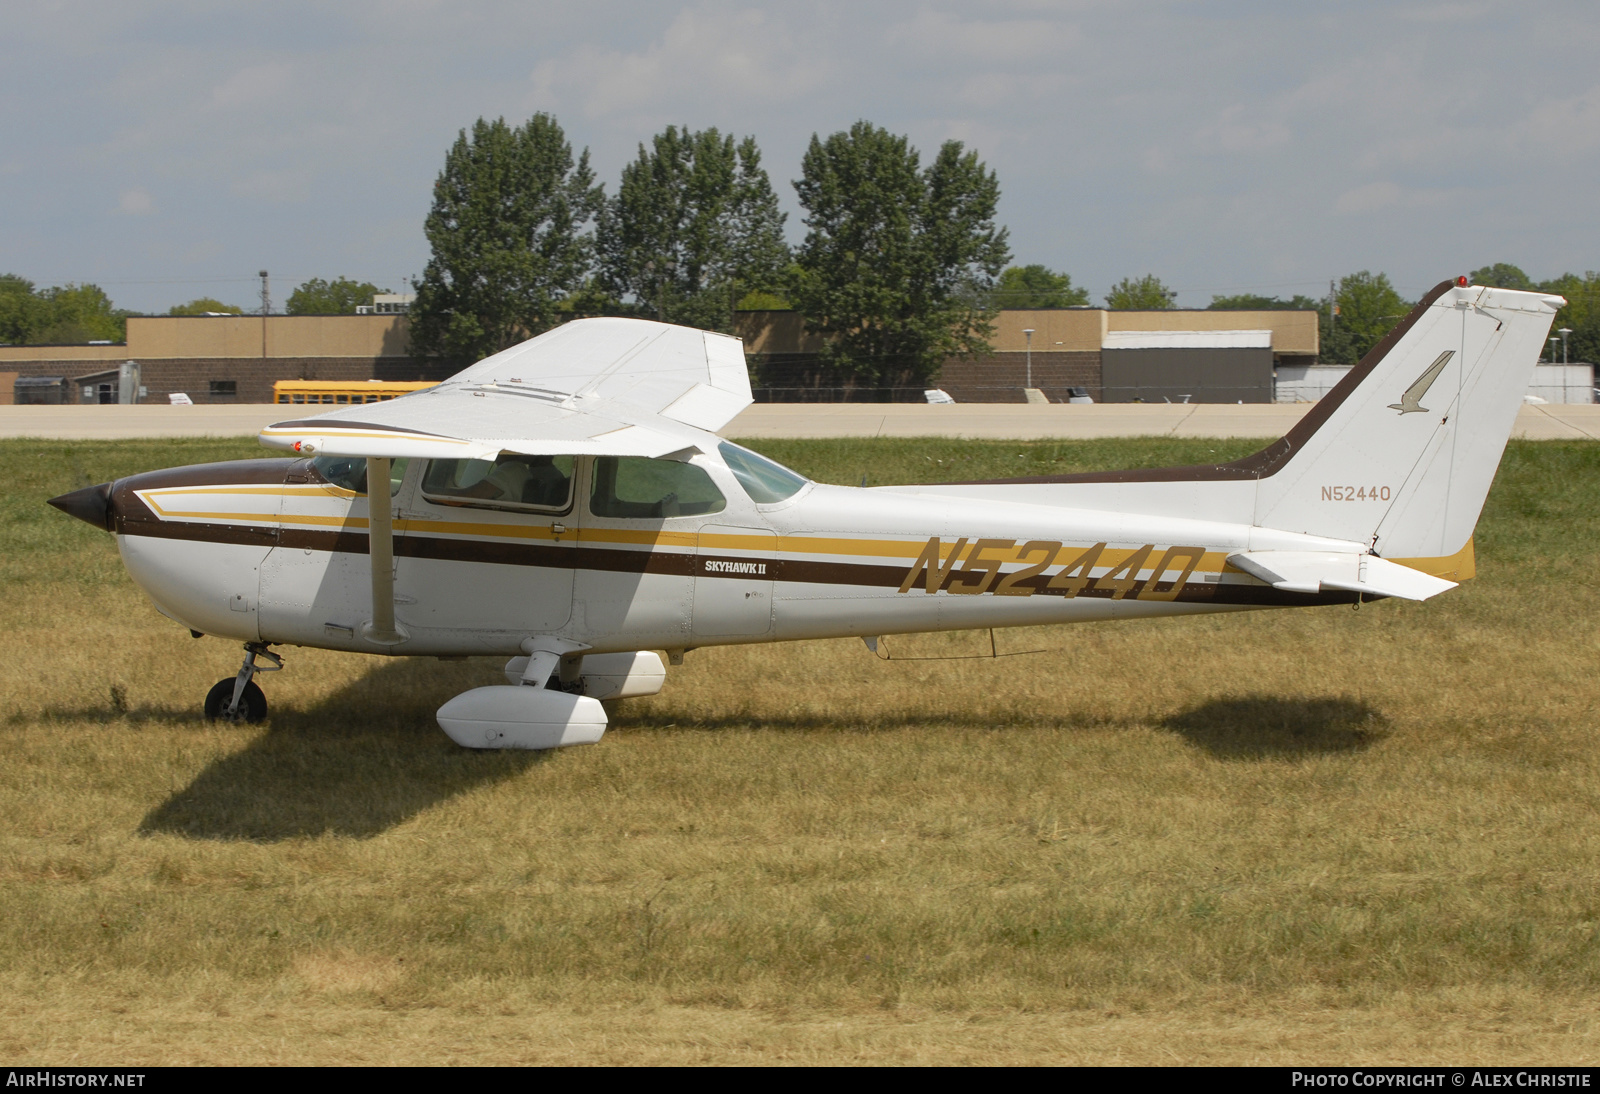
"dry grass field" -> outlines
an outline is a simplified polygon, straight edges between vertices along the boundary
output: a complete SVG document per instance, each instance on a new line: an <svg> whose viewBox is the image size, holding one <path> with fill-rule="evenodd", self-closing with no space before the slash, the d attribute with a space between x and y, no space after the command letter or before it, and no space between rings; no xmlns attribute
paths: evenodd
<svg viewBox="0 0 1600 1094"><path fill-rule="evenodd" d="M624 705L602 744L548 755L460 751L434 725L433 709L460 689L498 679L497 662L387 661L290 648L287 669L262 680L275 712L265 727L216 728L197 717L204 690L238 665L233 643L197 640L155 613L123 574L111 538L42 505L49 495L144 468L259 453L248 441L91 444L0 442L0 634L0 1061L10 1064L357 1063L1595 1063L1600 1054L1600 782L1596 746L1600 445L1513 443L1478 531L1479 579L1434 601L998 633L999 649L1051 651L1003 659L878 661L857 641L693 651L661 696ZM829 481L879 483L1231 457L1256 447L1248 441L1017 443L929 441L760 442L759 449ZM986 634L891 639L904 656L988 652Z"/></svg>

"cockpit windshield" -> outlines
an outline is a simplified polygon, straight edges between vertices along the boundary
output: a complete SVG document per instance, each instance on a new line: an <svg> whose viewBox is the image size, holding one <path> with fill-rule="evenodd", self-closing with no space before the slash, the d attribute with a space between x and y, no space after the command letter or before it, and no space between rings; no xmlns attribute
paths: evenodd
<svg viewBox="0 0 1600 1094"><path fill-rule="evenodd" d="M316 471L326 482L358 494L365 494L367 490L367 480L368 464L366 458L354 457L322 456L311 461ZM399 458L391 461L391 473L390 492L391 497L398 493L409 459Z"/></svg>
<svg viewBox="0 0 1600 1094"><path fill-rule="evenodd" d="M729 442L719 444L719 451L728 467L739 483L757 504L769 504L788 500L810 481L789 469L754 452Z"/></svg>

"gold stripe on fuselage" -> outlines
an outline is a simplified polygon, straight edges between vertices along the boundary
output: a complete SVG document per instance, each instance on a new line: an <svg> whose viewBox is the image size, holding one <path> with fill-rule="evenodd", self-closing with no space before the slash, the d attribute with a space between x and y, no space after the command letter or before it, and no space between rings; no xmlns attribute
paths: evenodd
<svg viewBox="0 0 1600 1094"><path fill-rule="evenodd" d="M551 527L413 518L395 519L393 527L400 534L426 534L535 541L546 540L649 549L710 549L767 553L773 549L773 536L583 527L557 534ZM309 486L172 487L138 493L162 519L200 520L209 522L343 528L366 531L367 518L290 513L249 513L175 509L163 506L155 499L171 495L220 494L249 494L256 497L363 497L339 487ZM776 535L777 552L790 556L823 555L845 559L917 559L929 546L928 538L899 540L803 535ZM1394 559L1398 564L1458 582L1475 577L1474 545L1471 539L1452 556ZM971 558L980 537L946 539L939 537L939 558L963 563ZM1206 550L1194 572L1243 574L1225 562L1230 550ZM1010 548L988 547L1002 565L1024 562L1026 540L1016 540ZM1106 548L1094 568L1119 566L1143 548ZM1064 542L1047 566L1055 565L1084 546ZM1037 553L1027 553L1026 562L1037 562Z"/></svg>

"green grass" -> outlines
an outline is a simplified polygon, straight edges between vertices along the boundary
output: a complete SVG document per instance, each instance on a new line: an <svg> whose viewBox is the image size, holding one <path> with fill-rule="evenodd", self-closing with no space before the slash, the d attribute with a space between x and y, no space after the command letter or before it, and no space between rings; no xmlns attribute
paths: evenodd
<svg viewBox="0 0 1600 1094"><path fill-rule="evenodd" d="M437 730L432 711L454 692L496 679L498 664L373 659L291 648L287 671L264 680L275 714L265 728L206 727L195 715L206 686L237 667L236 647L192 639L152 610L123 575L110 537L41 504L54 493L156 466L260 454L252 443L0 443L9 486L0 495L0 628L10 639L0 665L0 986L0 1059L97 1061L843 1060L1574 1061L1593 1058L1600 970L1594 548L1600 512L1600 445L1512 442L1477 533L1480 578L1432 602L1001 632L1001 650L1048 648L1047 655L990 660L879 662L856 641L695 650L659 697L626 704L600 746L535 756L463 752ZM760 442L751 446L824 481L880 484L1233 459L1255 441L969 442L918 440ZM957 633L903 638L897 652L986 653L987 638Z"/></svg>

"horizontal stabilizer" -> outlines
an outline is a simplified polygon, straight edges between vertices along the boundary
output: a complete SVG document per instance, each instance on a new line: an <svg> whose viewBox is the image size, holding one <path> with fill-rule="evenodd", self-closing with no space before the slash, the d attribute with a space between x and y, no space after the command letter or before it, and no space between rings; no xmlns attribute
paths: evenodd
<svg viewBox="0 0 1600 1094"><path fill-rule="evenodd" d="M1421 601L1455 587L1457 583L1442 579L1373 555L1331 552L1259 551L1234 553L1227 557L1228 564L1282 591L1316 593L1329 589L1342 590Z"/></svg>

